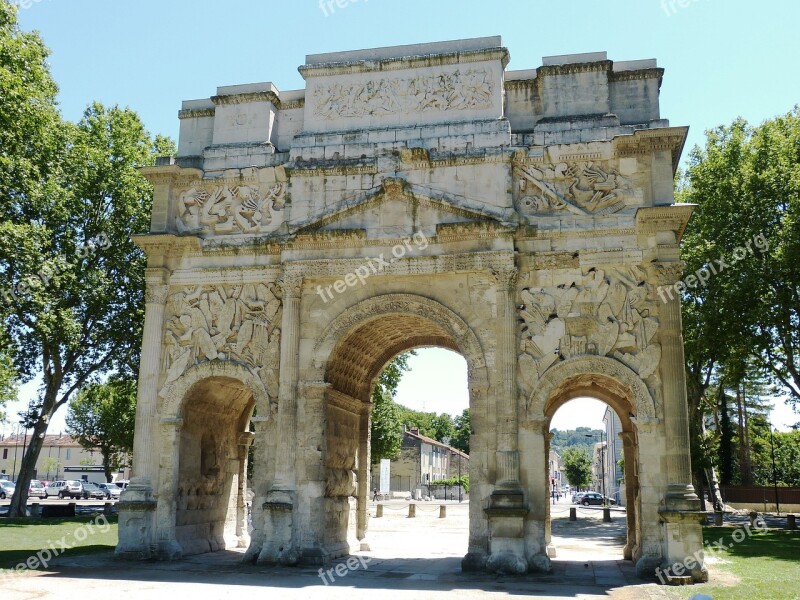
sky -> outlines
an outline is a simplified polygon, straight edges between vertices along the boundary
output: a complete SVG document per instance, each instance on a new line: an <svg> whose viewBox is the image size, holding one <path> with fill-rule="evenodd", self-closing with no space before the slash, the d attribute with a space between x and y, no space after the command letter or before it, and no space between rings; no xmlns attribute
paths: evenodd
<svg viewBox="0 0 800 600"><path fill-rule="evenodd" d="M741 116L754 124L790 110L800 99L800 79L798 75L800 3L795 0L574 0L567 2L523 0L322 0L208 0L16 0L21 6L19 17L23 30L39 30L52 52L49 63L60 90L61 111L67 119L77 120L91 101L128 106L140 114L149 131L177 138L181 100L212 97L218 86L270 81L280 90L300 89L305 84L297 69L307 54L498 35L511 54L510 70L540 67L542 56L604 51L615 61L655 58L666 71L661 92L661 116L690 129L684 160L690 148L703 142L703 131ZM411 371L424 383L402 383L430 407L452 403L456 414L457 388L464 406L466 377L444 369L453 359L433 358ZM800 419L781 406L773 419L783 427ZM52 431L63 425L63 413L56 416ZM35 385L23 388L23 398L35 392ZM452 389L436 388L446 380L453 383ZM586 412L575 409L576 418Z"/></svg>

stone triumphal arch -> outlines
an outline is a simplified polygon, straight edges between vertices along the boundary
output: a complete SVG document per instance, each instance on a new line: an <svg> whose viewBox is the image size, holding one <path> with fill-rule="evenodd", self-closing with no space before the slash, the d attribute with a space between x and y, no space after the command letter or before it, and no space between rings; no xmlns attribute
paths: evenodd
<svg viewBox="0 0 800 600"><path fill-rule="evenodd" d="M613 62L603 53L549 57L536 69L508 71L509 53L498 37L469 40L309 56L299 70L307 84L303 90L280 91L271 83L222 87L209 99L183 102L178 154L142 171L155 187L150 232L135 239L148 256L146 303L132 481L121 502L119 557L167 559L239 546L251 562L318 564L367 547L371 388L385 363L409 347L440 346L462 353L468 363L472 435L469 551L462 566L518 573L548 569L552 550L549 530L547 460L550 418L562 403L585 394L608 402L621 419L628 481L628 555L644 574L682 560L702 549L699 502L691 487L679 298L660 289L680 281L679 243L692 208L674 204L673 179L687 131L660 118L658 97L663 73L654 60ZM247 457L254 444L252 534L246 523ZM706 573L700 561L691 574L698 581Z"/></svg>

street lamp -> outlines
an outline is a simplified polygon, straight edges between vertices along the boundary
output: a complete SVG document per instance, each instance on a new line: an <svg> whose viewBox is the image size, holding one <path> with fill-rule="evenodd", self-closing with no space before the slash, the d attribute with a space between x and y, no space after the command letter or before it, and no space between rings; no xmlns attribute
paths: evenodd
<svg viewBox="0 0 800 600"><path fill-rule="evenodd" d="M463 488L461 484L461 462L460 457L457 453L451 452L451 457L456 457L458 464L458 472L459 502L462 502L462 490Z"/></svg>
<svg viewBox="0 0 800 600"><path fill-rule="evenodd" d="M606 506L607 501L606 500L605 475L605 458L607 450L604 445L604 434L603 430L600 430L600 437L601 441L600 443L601 455L600 459L601 465L601 486L603 498L602 501L602 505ZM585 436L593 439L597 436L594 434L585 434Z"/></svg>

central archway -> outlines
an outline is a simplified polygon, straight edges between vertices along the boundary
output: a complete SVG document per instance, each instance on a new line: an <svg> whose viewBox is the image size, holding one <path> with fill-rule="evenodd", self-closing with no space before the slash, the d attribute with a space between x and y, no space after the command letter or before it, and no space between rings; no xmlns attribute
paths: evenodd
<svg viewBox="0 0 800 600"><path fill-rule="evenodd" d="M371 298L346 309L328 326L315 347L314 358L315 374L326 383L325 400L325 523L324 548L332 558L367 548L367 505L370 486L370 456L371 392L381 371L392 358L405 351L421 347L442 347L460 353L467 361L471 411L486 411L486 395L488 378L484 353L477 336L460 316L440 302L412 294L388 294ZM479 502L470 503L470 546L481 543L487 526ZM477 499L490 491L471 461L471 490Z"/></svg>

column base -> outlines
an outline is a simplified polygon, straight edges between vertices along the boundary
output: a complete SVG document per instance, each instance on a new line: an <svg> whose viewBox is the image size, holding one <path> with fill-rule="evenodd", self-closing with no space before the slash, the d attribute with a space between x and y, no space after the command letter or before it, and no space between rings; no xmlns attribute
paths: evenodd
<svg viewBox="0 0 800 600"><path fill-rule="evenodd" d="M263 542L256 563L265 564L297 565L300 555L294 550L292 537L294 502L294 491L286 490L274 490L266 493L266 501L262 504L263 518Z"/></svg>
<svg viewBox="0 0 800 600"><path fill-rule="evenodd" d="M149 560L155 558L157 554L156 545L154 541L155 523L155 516L157 503L152 494L152 488L148 478L134 478L123 493L118 503L119 515L119 540L115 550L115 557L121 560Z"/></svg>
<svg viewBox="0 0 800 600"><path fill-rule="evenodd" d="M706 513L701 511L659 511L659 517L665 528L665 557L656 573L658 578L662 583L681 584L686 582L686 578L690 578L689 583L700 583L708 581L708 573L704 564L703 537L702 525L707 519Z"/></svg>
<svg viewBox="0 0 800 600"><path fill-rule="evenodd" d="M523 492L516 490L497 490L490 496L489 507L485 511L488 517L490 533L489 554L486 560L486 568L494 572L520 575L528 571L528 562L525 555L524 520L529 511L525 505Z"/></svg>
<svg viewBox="0 0 800 600"><path fill-rule="evenodd" d="M485 571L486 568L487 556L485 552L468 552L461 561L461 566L462 572L480 572Z"/></svg>

